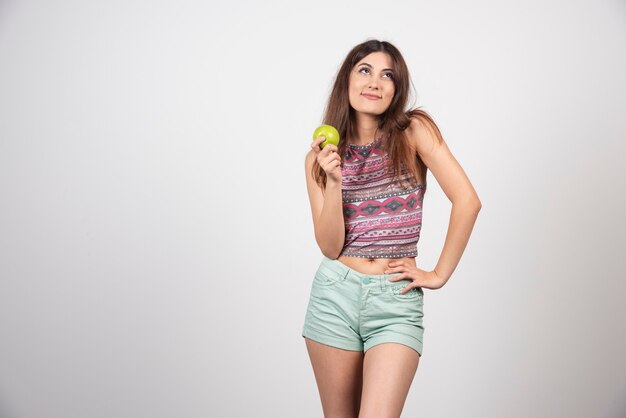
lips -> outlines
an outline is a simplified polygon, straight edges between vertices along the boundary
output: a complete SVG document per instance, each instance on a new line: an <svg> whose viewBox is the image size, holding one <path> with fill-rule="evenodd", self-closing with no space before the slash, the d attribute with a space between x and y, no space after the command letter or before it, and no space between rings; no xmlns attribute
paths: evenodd
<svg viewBox="0 0 626 418"><path fill-rule="evenodd" d="M376 100L376 99L380 99L380 97L376 95L368 94L361 94L365 97L369 99Z"/></svg>

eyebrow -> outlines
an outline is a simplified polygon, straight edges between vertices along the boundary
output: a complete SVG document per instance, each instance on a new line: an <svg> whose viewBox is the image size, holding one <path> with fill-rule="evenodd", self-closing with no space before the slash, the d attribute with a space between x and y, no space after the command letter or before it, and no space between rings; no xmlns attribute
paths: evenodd
<svg viewBox="0 0 626 418"><path fill-rule="evenodd" d="M364 65L368 67L373 68L372 65L371 65L367 63L362 63L358 65ZM383 67L383 71L384 71L388 70L393 72L393 69L388 67L384 68Z"/></svg>

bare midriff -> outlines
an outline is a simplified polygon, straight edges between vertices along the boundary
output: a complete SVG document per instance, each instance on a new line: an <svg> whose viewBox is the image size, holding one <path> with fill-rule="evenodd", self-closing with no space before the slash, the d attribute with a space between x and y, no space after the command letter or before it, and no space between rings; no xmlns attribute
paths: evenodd
<svg viewBox="0 0 626 418"><path fill-rule="evenodd" d="M385 274L385 270L387 270L389 262L394 261L405 261L415 267L416 265L415 257L393 258L392 259L386 258L366 258L347 256L339 256L338 260L347 266L363 274L378 275Z"/></svg>

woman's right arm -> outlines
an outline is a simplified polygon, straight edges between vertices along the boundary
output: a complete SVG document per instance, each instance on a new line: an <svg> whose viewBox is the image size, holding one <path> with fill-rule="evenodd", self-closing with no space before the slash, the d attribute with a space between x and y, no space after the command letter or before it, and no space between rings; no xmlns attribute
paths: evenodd
<svg viewBox="0 0 626 418"><path fill-rule="evenodd" d="M305 159L306 181L314 225L315 239L323 255L331 259L337 259L345 243L345 230L343 212L341 179L337 153L333 151L333 145L327 145L318 152L314 149L307 154ZM322 166L328 174L330 169L334 176L328 175L325 191L323 191L315 181L312 174L312 167L318 156ZM339 180L336 180L337 176L337 170L339 170ZM313 146L319 148L314 142Z"/></svg>

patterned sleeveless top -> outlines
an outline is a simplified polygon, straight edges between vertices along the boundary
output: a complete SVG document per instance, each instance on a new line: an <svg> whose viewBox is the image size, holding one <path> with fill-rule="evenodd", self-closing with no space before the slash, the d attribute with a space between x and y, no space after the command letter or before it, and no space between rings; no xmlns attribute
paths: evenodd
<svg viewBox="0 0 626 418"><path fill-rule="evenodd" d="M385 136L381 135L372 142L365 145L348 144L344 152L342 172L342 201L346 234L345 243L340 255L367 258L389 258L418 257L417 244L420 236L422 217L422 204L427 185L419 184L414 187L406 186L411 176L403 164L400 177L405 187L397 180L392 182L393 170L388 154L380 148Z"/></svg>

